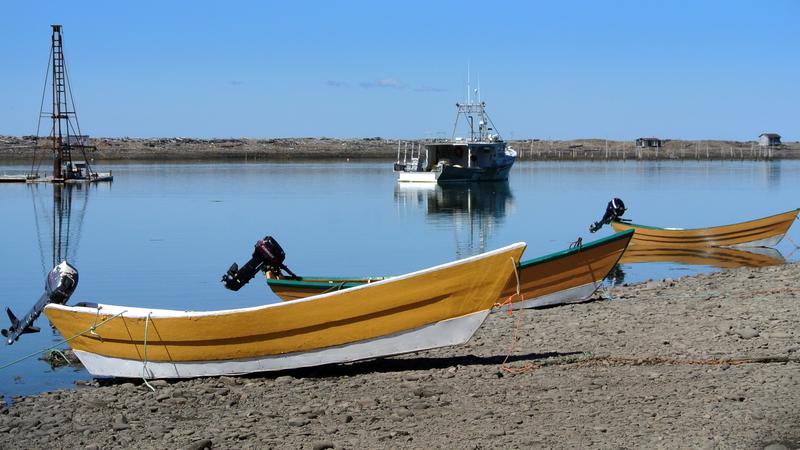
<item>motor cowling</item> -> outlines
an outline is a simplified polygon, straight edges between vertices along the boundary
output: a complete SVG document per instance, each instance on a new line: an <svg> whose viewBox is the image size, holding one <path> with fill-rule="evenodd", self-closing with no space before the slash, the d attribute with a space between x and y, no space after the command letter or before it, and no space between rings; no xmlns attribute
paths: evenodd
<svg viewBox="0 0 800 450"><path fill-rule="evenodd" d="M270 271L277 272L284 270L293 277L297 277L284 264L286 255L283 249L273 237L266 235L263 239L259 240L256 244L250 260L245 263L241 268L234 262L223 276L222 281L227 289L237 291L251 280L259 271L266 272Z"/></svg>
<svg viewBox="0 0 800 450"><path fill-rule="evenodd" d="M6 344L11 345L23 334L40 332L40 329L33 324L46 306L52 303L65 305L77 287L79 277L76 269L66 261L62 261L49 272L45 281L44 292L26 315L20 320L9 308L5 309L11 323L9 328L0 330L0 334L6 338Z"/></svg>
<svg viewBox="0 0 800 450"><path fill-rule="evenodd" d="M602 226L610 223L616 220L622 220L621 218L626 210L624 203L620 198L613 198L608 204L605 212L601 220L590 225L589 229L591 233L598 231Z"/></svg>
<svg viewBox="0 0 800 450"><path fill-rule="evenodd" d="M77 287L79 276L77 270L67 262L65 261L56 266L49 272L45 285L45 292L49 295L50 299L49 303L54 303L65 304Z"/></svg>

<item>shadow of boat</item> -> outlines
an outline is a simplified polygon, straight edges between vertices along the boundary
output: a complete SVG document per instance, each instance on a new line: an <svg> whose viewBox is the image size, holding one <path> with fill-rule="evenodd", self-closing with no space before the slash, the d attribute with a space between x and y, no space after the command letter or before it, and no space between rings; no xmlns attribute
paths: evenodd
<svg viewBox="0 0 800 450"><path fill-rule="evenodd" d="M571 362L587 353L574 351L576 352L548 352L538 353L534 352L509 356L502 354L486 356L479 356L471 354L447 357L428 357L422 356L390 357L356 362L348 364L334 364L322 366L270 372L263 372L239 375L236 377L250 379L271 380L284 376L291 376L295 378L314 378L318 379L346 377L379 373L401 373L413 371L421 371L438 370L461 366L499 366L504 363L524 362L545 364L553 360L563 360ZM117 385L127 383L142 384L141 378L98 378L97 382L104 386ZM178 380L166 380L171 383L178 382Z"/></svg>

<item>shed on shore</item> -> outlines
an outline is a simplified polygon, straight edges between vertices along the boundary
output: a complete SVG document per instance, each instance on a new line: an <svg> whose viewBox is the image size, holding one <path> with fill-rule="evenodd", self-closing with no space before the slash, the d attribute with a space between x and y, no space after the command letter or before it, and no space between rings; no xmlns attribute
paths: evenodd
<svg viewBox="0 0 800 450"><path fill-rule="evenodd" d="M662 140L658 138L654 137L643 137L636 139L635 144L636 148L662 148Z"/></svg>
<svg viewBox="0 0 800 450"><path fill-rule="evenodd" d="M776 133L762 133L759 137L759 146L763 147L767 147L780 146L781 144L781 136Z"/></svg>

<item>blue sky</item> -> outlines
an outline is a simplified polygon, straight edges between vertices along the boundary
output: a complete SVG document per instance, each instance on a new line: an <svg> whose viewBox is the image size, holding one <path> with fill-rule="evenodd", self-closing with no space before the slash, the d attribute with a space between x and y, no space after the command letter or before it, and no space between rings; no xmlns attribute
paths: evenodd
<svg viewBox="0 0 800 450"><path fill-rule="evenodd" d="M454 102L464 100L468 63L474 87L477 78L494 123L505 138L571 139L587 137L629 139L645 135L689 139L753 139L763 131L776 131L787 140L799 140L800 72L800 1L644 1L474 2L470 1L340 2L72 2L3 2L0 14L0 134L22 135L34 133L49 49L50 23L63 24L65 52L83 132L97 136L291 137L298 136L413 138L449 135L454 121Z"/></svg>

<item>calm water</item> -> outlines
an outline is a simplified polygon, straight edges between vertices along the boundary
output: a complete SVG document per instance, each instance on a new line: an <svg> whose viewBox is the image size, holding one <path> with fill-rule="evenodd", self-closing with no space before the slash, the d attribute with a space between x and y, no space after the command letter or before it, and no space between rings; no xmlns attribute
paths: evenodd
<svg viewBox="0 0 800 450"><path fill-rule="evenodd" d="M237 293L224 290L219 278L233 261L246 262L256 240L268 234L276 237L287 252L287 265L299 274L376 275L404 273L519 241L527 241L526 259L565 248L579 236L591 241L588 224L600 218L611 197L623 198L629 209L626 216L639 223L691 227L731 223L797 208L800 189L800 161L751 162L518 162L509 182L465 187L397 186L389 162L119 164L101 167L114 170L114 183L62 190L62 251L80 271L80 284L71 301L93 301L147 307L203 310L249 306L278 300L258 278ZM54 187L46 184L32 185L0 185L0 249L0 303L22 316L42 292L44 276L52 262ZM51 370L47 363L33 358L0 371L0 395L29 394L73 385L76 379L89 379L88 373L70 368ZM664 263L624 264L619 275L627 282L692 274L713 268ZM60 341L41 318L42 333L24 336L14 346L0 346L0 365ZM796 260L795 246L785 240L778 248L787 260ZM800 243L800 226L794 225L788 237ZM0 173L26 170L21 166L0 166ZM612 233L608 227L597 233L598 238Z"/></svg>

